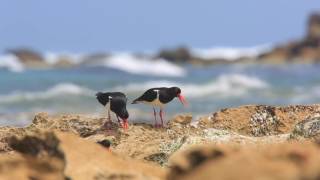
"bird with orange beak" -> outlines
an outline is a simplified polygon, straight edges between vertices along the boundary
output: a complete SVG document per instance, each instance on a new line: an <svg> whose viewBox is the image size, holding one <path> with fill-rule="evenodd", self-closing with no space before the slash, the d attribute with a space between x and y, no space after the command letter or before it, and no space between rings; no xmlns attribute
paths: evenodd
<svg viewBox="0 0 320 180"><path fill-rule="evenodd" d="M155 127L163 127L164 125L163 117L164 115L164 108L166 104L170 102L175 98L177 97L184 106L188 106L188 104L186 100L182 94L181 93L181 89L177 87L169 87L171 88L164 87L161 87L157 88L153 88L149 89L146 91L139 97L132 102L132 104L144 103L145 104L153 106L155 125ZM157 124L156 112L155 107L159 107L160 109L159 116L160 114L161 124Z"/></svg>
<svg viewBox="0 0 320 180"><path fill-rule="evenodd" d="M129 114L126 108L127 101L127 97L123 93L119 92L105 92L107 93L98 92L96 95L97 100L104 106L105 106L108 112L108 121L111 122L111 118L110 111L111 111L115 113L119 123L126 131L128 128L128 122ZM121 122L119 118L119 116L122 120L122 124Z"/></svg>

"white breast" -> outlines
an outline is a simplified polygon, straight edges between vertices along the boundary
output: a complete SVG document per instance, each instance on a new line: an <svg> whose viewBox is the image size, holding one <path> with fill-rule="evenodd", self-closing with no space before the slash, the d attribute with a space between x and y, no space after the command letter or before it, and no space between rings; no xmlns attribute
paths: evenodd
<svg viewBox="0 0 320 180"><path fill-rule="evenodd" d="M154 106L162 107L165 105L161 103L158 97L157 99L156 99L151 102L143 101L143 103Z"/></svg>

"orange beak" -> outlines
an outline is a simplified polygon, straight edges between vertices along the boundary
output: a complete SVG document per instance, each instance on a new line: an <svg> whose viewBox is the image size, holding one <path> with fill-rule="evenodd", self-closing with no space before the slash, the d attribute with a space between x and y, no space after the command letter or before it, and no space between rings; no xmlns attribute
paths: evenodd
<svg viewBox="0 0 320 180"><path fill-rule="evenodd" d="M181 103L186 107L188 106L188 102L186 101L185 97L180 94L178 94L178 97Z"/></svg>

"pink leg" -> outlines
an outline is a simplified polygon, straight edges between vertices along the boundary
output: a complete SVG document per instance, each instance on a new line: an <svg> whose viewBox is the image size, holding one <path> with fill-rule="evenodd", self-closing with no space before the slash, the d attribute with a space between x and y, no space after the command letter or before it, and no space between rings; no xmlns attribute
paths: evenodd
<svg viewBox="0 0 320 180"><path fill-rule="evenodd" d="M123 128L124 128L123 125L120 120L118 116L117 115L117 119L120 127L121 126Z"/></svg>
<svg viewBox="0 0 320 180"><path fill-rule="evenodd" d="M163 121L164 123L163 118L164 113L162 109L160 109L160 113L161 123L161 127L164 127L164 124Z"/></svg>
<svg viewBox="0 0 320 180"><path fill-rule="evenodd" d="M156 111L154 107L153 106L154 113L154 117L155 123L154 125L157 129L158 124L157 123L156 115Z"/></svg>

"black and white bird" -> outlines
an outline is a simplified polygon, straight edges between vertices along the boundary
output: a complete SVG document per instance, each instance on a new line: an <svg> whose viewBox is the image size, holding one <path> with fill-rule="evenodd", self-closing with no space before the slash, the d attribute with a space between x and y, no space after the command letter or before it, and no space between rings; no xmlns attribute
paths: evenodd
<svg viewBox="0 0 320 180"><path fill-rule="evenodd" d="M127 97L123 93L119 92L109 92L101 93L103 92L98 92L96 95L97 100L104 106L105 106L108 112L108 121L111 121L111 117L110 112L111 111L115 113L119 123L124 129L128 129L128 122L129 114L126 108L127 101ZM119 118L121 118L123 123L121 125L121 122Z"/></svg>
<svg viewBox="0 0 320 180"><path fill-rule="evenodd" d="M155 125L155 127L158 127L155 107L159 107L160 109L159 115L160 115L161 122L160 127L163 127L163 121L164 109L165 105L177 97L184 106L187 106L188 104L185 98L181 94L181 89L177 87L169 87L171 88L164 87L161 87L157 88L152 88L148 90L142 95L133 101L132 104L144 103L145 104L153 106Z"/></svg>

